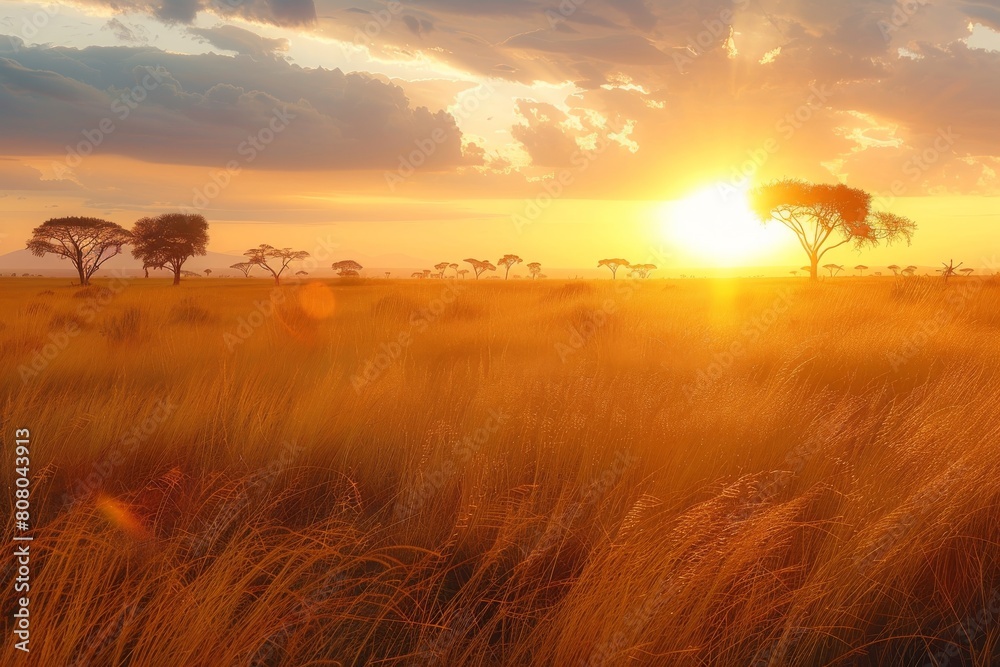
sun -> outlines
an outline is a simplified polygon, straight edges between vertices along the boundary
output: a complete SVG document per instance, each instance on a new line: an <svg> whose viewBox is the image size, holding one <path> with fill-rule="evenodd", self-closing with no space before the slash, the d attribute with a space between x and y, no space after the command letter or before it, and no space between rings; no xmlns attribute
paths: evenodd
<svg viewBox="0 0 1000 667"><path fill-rule="evenodd" d="M689 261L715 267L734 267L761 261L775 255L787 242L787 235L780 225L763 225L750 208L747 193L749 188L736 188L722 183L702 189L683 199L664 204L661 209L661 228L665 239L685 253Z"/></svg>

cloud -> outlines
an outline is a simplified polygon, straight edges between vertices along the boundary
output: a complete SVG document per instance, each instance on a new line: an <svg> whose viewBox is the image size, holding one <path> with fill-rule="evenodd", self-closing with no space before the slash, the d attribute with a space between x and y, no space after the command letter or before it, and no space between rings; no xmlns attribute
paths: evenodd
<svg viewBox="0 0 1000 667"><path fill-rule="evenodd" d="M265 38L253 32L231 25L222 25L211 28L188 28L187 32L219 49L255 57L272 57L278 52L286 52L289 48L289 40L282 38Z"/></svg>
<svg viewBox="0 0 1000 667"><path fill-rule="evenodd" d="M222 17L236 17L256 22L284 26L303 26L316 23L316 10L313 0L80 0L85 4L107 7L122 13L143 13L154 17L165 23L193 24L199 12L210 12Z"/></svg>
<svg viewBox="0 0 1000 667"><path fill-rule="evenodd" d="M4 114L0 137L8 155L64 154L73 148L106 155L120 155L153 162L214 166L218 167L233 159L243 161L240 151L253 136L274 135L265 150L256 150L253 163L244 166L266 169L395 169L401 154L410 154L418 143L440 136L423 169L445 169L466 163L461 151L462 134L449 114L411 106L402 89L364 74L298 67L278 59L252 61L248 56L192 55L169 54L157 49L124 47L76 49L32 47L5 53L0 45L0 106ZM290 119L279 133L273 130L275 115Z"/></svg>

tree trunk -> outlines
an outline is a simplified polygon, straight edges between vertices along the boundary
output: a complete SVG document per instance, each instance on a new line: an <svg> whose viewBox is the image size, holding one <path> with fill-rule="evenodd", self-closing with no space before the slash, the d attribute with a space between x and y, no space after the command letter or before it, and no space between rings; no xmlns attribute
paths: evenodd
<svg viewBox="0 0 1000 667"><path fill-rule="evenodd" d="M817 255L810 256L810 280L813 282L818 282L819 279L818 274L818 263L819 259Z"/></svg>
<svg viewBox="0 0 1000 667"><path fill-rule="evenodd" d="M181 271L180 266L176 266L174 269L173 285L180 285Z"/></svg>
<svg viewBox="0 0 1000 667"><path fill-rule="evenodd" d="M79 281L81 286L86 286L90 283L81 265L78 268Z"/></svg>

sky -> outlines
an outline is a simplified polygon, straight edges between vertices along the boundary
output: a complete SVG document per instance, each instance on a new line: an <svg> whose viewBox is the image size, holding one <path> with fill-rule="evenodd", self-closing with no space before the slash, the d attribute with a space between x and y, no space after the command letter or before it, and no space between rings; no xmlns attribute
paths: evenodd
<svg viewBox="0 0 1000 667"><path fill-rule="evenodd" d="M748 218L743 202L747 188L784 177L851 185L874 193L877 207L912 217L919 227L913 246L858 253L844 247L832 259L839 263L936 265L951 258L982 268L1000 251L1000 7L997 0L445 0L81 0L71 3L0 2L0 253L21 249L32 228L52 216L92 215L130 226L139 217L180 210L204 214L210 223L211 251L236 254L261 242L310 250L330 246L399 264L496 257L511 252L547 267L590 267L605 256L675 268L713 266L799 266L803 259L793 238Z"/></svg>

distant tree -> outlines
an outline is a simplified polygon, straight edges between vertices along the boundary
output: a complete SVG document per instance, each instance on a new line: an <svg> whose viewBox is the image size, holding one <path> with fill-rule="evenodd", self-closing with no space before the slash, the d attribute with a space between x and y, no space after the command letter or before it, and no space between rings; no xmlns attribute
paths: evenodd
<svg viewBox="0 0 1000 667"><path fill-rule="evenodd" d="M275 285L280 285L280 277L292 262L304 260L310 256L307 251L298 251L287 248L280 249L268 244L262 244L256 248L251 248L244 253L249 263L260 266L270 272L275 281Z"/></svg>
<svg viewBox="0 0 1000 667"><path fill-rule="evenodd" d="M232 269L238 270L243 273L245 277L249 277L251 271L255 264L248 262L241 262L230 266L231 270Z"/></svg>
<svg viewBox="0 0 1000 667"><path fill-rule="evenodd" d="M868 267L863 265L859 265L855 267L855 270L859 271L862 278L864 275L864 271L868 270L870 268Z"/></svg>
<svg viewBox="0 0 1000 667"><path fill-rule="evenodd" d="M200 278L201 274L198 273L193 271L186 270L182 270L181 275L185 277Z"/></svg>
<svg viewBox="0 0 1000 667"><path fill-rule="evenodd" d="M463 279L465 279L465 277L469 272L470 271L466 269L462 269L457 271L457 275L461 277Z"/></svg>
<svg viewBox="0 0 1000 667"><path fill-rule="evenodd" d="M306 277L309 275L307 271L302 270L298 270L295 275L301 277Z"/></svg>
<svg viewBox="0 0 1000 667"><path fill-rule="evenodd" d="M121 253L123 246L131 241L131 233L116 223L96 218L84 217L66 217L51 219L36 227L26 245L28 250L38 258L50 253L69 260L77 271L81 286L89 285L92 275L97 272L105 262Z"/></svg>
<svg viewBox="0 0 1000 667"><path fill-rule="evenodd" d="M154 217L144 217L136 222L132 230L133 244L132 255L152 267L169 268L173 273L173 285L179 285L183 265L190 257L206 255L208 240L208 224L203 216L195 214L169 213Z"/></svg>
<svg viewBox="0 0 1000 667"><path fill-rule="evenodd" d="M912 265L902 269L901 273L906 276L911 277L914 275L918 267Z"/></svg>
<svg viewBox="0 0 1000 667"><path fill-rule="evenodd" d="M524 261L519 256L512 254L506 254L498 260L497 265L505 267L505 281L509 276L509 272L511 267Z"/></svg>
<svg viewBox="0 0 1000 667"><path fill-rule="evenodd" d="M206 276L206 277L210 277L212 274L212 270L210 269L205 269L204 272Z"/></svg>
<svg viewBox="0 0 1000 667"><path fill-rule="evenodd" d="M634 265L628 265L632 273L630 274L642 279L648 278L652 271L656 270L656 266L652 264L636 264Z"/></svg>
<svg viewBox="0 0 1000 667"><path fill-rule="evenodd" d="M881 272L875 272L874 276L875 275L876 277L880 277L884 274Z"/></svg>
<svg viewBox="0 0 1000 667"><path fill-rule="evenodd" d="M433 267L439 273L440 277L444 278L444 274L450 266L450 262L440 262Z"/></svg>
<svg viewBox="0 0 1000 667"><path fill-rule="evenodd" d="M810 276L813 281L818 279L817 268L821 260L829 251L848 243L853 243L857 249L904 240L909 244L917 225L909 219L894 214L874 211L872 207L872 196L867 192L841 184L835 185L813 184L798 180L787 179L754 189L751 195L752 208L764 225L775 220L793 231L810 259Z"/></svg>
<svg viewBox="0 0 1000 667"><path fill-rule="evenodd" d="M607 267L613 273L613 279L616 279L617 270L623 266L629 266L628 260L620 258L614 258L612 259L603 259L598 262L598 267Z"/></svg>
<svg viewBox="0 0 1000 667"><path fill-rule="evenodd" d="M897 265L891 265L887 267L890 271L892 271L895 276L898 276L901 269L901 267Z"/></svg>
<svg viewBox="0 0 1000 667"><path fill-rule="evenodd" d="M390 272L388 271L387 270L384 274L385 278L388 279L390 278Z"/></svg>
<svg viewBox="0 0 1000 667"><path fill-rule="evenodd" d="M423 279L424 277L424 273L422 272L415 272L411 274L411 278L418 279Z"/></svg>
<svg viewBox="0 0 1000 667"><path fill-rule="evenodd" d="M526 265L532 279L536 279L541 272L542 265L538 262L533 262Z"/></svg>
<svg viewBox="0 0 1000 667"><path fill-rule="evenodd" d="M332 265L333 270L337 272L340 277L359 277L363 266L359 263L353 260L345 260L337 262Z"/></svg>
<svg viewBox="0 0 1000 667"><path fill-rule="evenodd" d="M961 269L960 273L964 274L965 277L969 277L974 273L975 269L971 268L963 268L965 269Z"/></svg>
<svg viewBox="0 0 1000 667"><path fill-rule="evenodd" d="M790 273L792 276L797 277L799 273L800 272L796 270L792 270Z"/></svg>
<svg viewBox="0 0 1000 667"><path fill-rule="evenodd" d="M950 278L957 276L958 269L965 263L960 263L958 266L954 265L954 261L952 260L948 263L942 263L944 268L936 271L941 274L946 284Z"/></svg>
<svg viewBox="0 0 1000 667"><path fill-rule="evenodd" d="M458 263L451 263L448 268L455 272L456 276L458 275L459 265Z"/></svg>
<svg viewBox="0 0 1000 667"><path fill-rule="evenodd" d="M830 273L831 278L835 276L835 275L843 270L843 267L835 264L828 264L821 267L827 269Z"/></svg>
<svg viewBox="0 0 1000 667"><path fill-rule="evenodd" d="M487 271L496 271L497 267L487 260L478 260L471 258L463 260L463 261L470 264L477 280L480 278L481 274Z"/></svg>
<svg viewBox="0 0 1000 667"><path fill-rule="evenodd" d="M429 279L432 275L432 271L428 269L424 269L422 272L422 277L425 279Z"/></svg>

